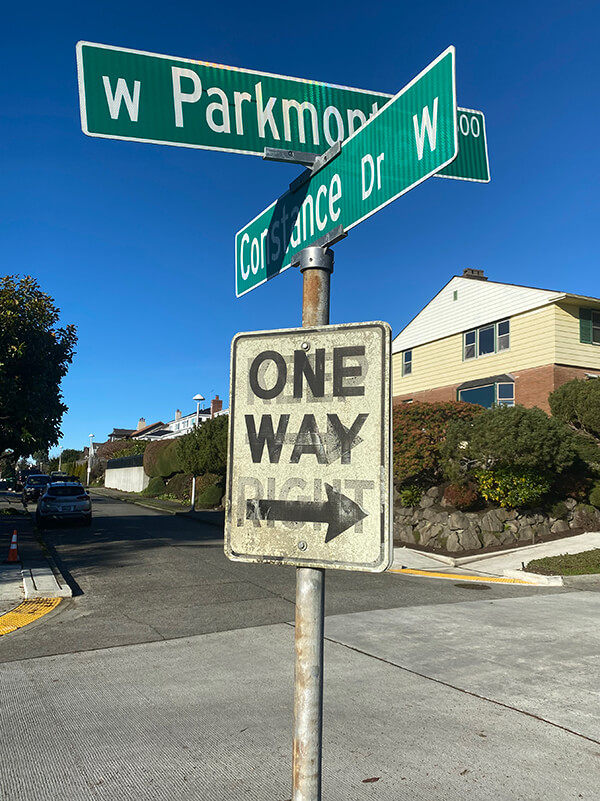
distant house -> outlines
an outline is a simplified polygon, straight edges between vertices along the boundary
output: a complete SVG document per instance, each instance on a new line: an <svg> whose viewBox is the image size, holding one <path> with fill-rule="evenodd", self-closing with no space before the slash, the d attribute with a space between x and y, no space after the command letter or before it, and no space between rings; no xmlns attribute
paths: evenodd
<svg viewBox="0 0 600 801"><path fill-rule="evenodd" d="M537 406L549 412L548 396L557 387L572 379L594 379L600 377L600 299L569 293L489 281L481 270L466 269L461 276L454 276L394 339L392 349L393 400L395 405L415 400L432 402L437 401L462 400L490 407L495 404Z"/></svg>
<svg viewBox="0 0 600 801"><path fill-rule="evenodd" d="M113 431L107 436L107 441L111 442L129 438L132 433L134 433L135 429L131 429L113 428Z"/></svg>
<svg viewBox="0 0 600 801"><path fill-rule="evenodd" d="M144 418L140 418L137 428L128 435L128 439L156 441L154 440L170 439L185 435L191 431L196 424L196 411L183 415L181 411L177 409L173 420L166 423L160 421L147 426ZM229 412L222 409L223 403L218 394L211 402L210 407L198 410L198 421L200 425L205 421Z"/></svg>

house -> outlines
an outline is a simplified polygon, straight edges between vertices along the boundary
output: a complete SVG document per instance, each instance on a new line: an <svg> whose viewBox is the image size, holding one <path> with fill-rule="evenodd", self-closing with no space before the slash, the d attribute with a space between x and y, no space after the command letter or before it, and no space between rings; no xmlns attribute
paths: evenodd
<svg viewBox="0 0 600 801"><path fill-rule="evenodd" d="M416 400L429 402L459 400L478 403L488 408L495 404L537 406L549 412L548 396L557 387L572 379L594 379L600 377L600 299L568 293L490 281L481 270L465 269L462 276L454 276L442 289L392 341L392 381L394 406Z"/></svg>
<svg viewBox="0 0 600 801"><path fill-rule="evenodd" d="M222 410L223 403L218 394L211 402L210 407L185 415L177 408L174 419L166 423L159 422L146 426L144 418L140 418L137 429L130 434L129 439L151 440L151 441L175 438L189 433L196 424L196 417L200 426L205 421L222 414L228 414L227 410Z"/></svg>
<svg viewBox="0 0 600 801"><path fill-rule="evenodd" d="M113 430L109 435L108 433L107 441L111 442L129 438L130 435L134 433L135 430L133 429L113 428Z"/></svg>

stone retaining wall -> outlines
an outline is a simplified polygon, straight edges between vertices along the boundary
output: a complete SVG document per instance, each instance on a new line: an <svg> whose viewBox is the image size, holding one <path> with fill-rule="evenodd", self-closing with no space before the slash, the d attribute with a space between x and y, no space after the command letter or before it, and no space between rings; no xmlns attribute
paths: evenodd
<svg viewBox="0 0 600 801"><path fill-rule="evenodd" d="M394 541L409 545L414 544L453 553L491 547L532 543L550 535L563 535L583 531L600 531L600 510L588 505L579 504L573 499L565 499L558 518L534 511L519 512L502 508L489 509L475 512L461 512L447 505L443 498L443 489L435 486L425 493L417 507L401 507L398 500L394 508Z"/></svg>

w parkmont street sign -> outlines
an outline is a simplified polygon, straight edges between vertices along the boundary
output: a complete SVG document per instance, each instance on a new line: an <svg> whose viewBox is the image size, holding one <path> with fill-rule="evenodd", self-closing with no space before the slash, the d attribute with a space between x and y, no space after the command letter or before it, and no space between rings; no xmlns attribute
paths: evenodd
<svg viewBox="0 0 600 801"><path fill-rule="evenodd" d="M374 92L305 79L295 78L101 44L82 41L76 45L82 129L88 136L232 152L262 156L267 147L321 154L335 143L349 137L394 96L388 93ZM459 108L459 153L454 167L449 166L439 173L446 177L486 181L487 150L483 113ZM470 124L470 115L478 115L479 123Z"/></svg>
<svg viewBox="0 0 600 801"><path fill-rule="evenodd" d="M261 155L266 147L283 148L301 152L322 153L337 141L345 139L367 121L368 117L388 103L389 95L325 83L82 41L77 44L77 58L82 128L88 136Z"/></svg>
<svg viewBox="0 0 600 801"><path fill-rule="evenodd" d="M296 180L287 192L236 234L236 296L243 295L289 267L298 253L340 227L346 232L455 160L458 151L457 134L455 76L455 49L451 46L446 50L356 132L342 143L339 154L327 161L318 172L305 171L305 180Z"/></svg>

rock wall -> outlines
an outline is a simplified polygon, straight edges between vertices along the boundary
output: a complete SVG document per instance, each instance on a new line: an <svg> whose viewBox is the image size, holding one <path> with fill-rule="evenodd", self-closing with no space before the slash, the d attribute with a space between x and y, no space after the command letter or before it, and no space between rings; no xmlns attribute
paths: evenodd
<svg viewBox="0 0 600 801"><path fill-rule="evenodd" d="M559 516L554 517L535 511L519 512L502 508L497 508L474 512L462 512L450 507L443 501L443 488L435 487L428 490L416 507L401 507L397 499L394 509L394 541L408 545L415 544L452 553L477 550L482 548L530 544L552 535L559 536L584 531L600 531L600 510L588 505L579 504L573 499L567 499L560 505Z"/></svg>

